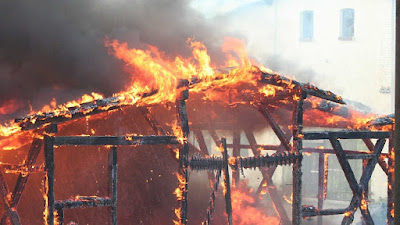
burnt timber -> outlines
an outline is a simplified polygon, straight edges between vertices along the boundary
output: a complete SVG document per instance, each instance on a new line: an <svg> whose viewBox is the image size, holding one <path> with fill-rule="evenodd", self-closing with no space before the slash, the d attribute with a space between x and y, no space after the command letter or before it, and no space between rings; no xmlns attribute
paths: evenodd
<svg viewBox="0 0 400 225"><path fill-rule="evenodd" d="M392 137L392 132L383 131L355 130L311 132L303 130L304 110L310 107L307 97L312 96L326 101L316 109L328 112L338 104L345 104L342 98L328 91L322 90L312 85L298 82L279 75L260 71L260 77L258 81L259 85L274 85L284 88L280 97L295 96L300 98L283 105L282 109L292 112L291 124L293 130L287 130L279 124L270 111L269 104L261 99L255 99L251 104L261 115L272 129L281 143L280 145L260 145L256 143L252 130L239 128L233 129L234 137L232 143L227 144L226 139L218 137L215 126L208 124L207 129L195 125L190 127L196 135L203 155L210 155L201 136L203 130L207 130L217 146L223 145L223 157L190 157L190 144L187 139L190 133L186 102L189 97L189 91L202 81L196 78L179 82L177 88L180 93L175 103L177 120L183 135L183 142L178 141L178 137L167 134L147 109L141 108L144 118L154 131L156 135L146 136L70 136L44 135L44 140L34 139L25 164L0 166L0 189L4 202L9 189L1 174L6 171L12 171L20 175L12 195L12 201L3 216L2 223L8 219L14 224L20 224L19 216L16 207L21 196L30 173L44 172L45 193L47 202L45 206L47 213L46 224L64 224L64 209L95 207L110 207L110 222L114 225L118 223L117 216L117 169L117 146L128 145L132 146L145 145L166 145L166 149L170 149L170 145L179 145L178 172L184 179L184 184L181 188L183 197L180 201L180 224L187 224L188 220L187 210L189 201L187 197L190 170L197 171L205 170L214 173L214 183L205 220L206 224L212 224L213 205L220 177L222 174L227 191L225 195L226 211L228 224L232 224L232 215L235 209L232 209L229 170L233 172L232 183L238 182L240 178L239 170L259 168L263 178L256 193L260 193L262 186L266 184L281 224L301 225L304 218L318 216L318 225L322 224L322 216L329 215L344 214L343 224L351 224L355 212L359 207L365 224L375 224L367 207L361 206L367 187L376 164L380 165L388 176L388 182L393 183L389 168L394 165L388 155L381 154L384 143ZM57 146L110 146L109 159L109 196L98 197L90 196L80 196L64 200L56 200L54 193L55 168L54 161ZM319 154L321 161L319 172L319 183L323 182L325 170L322 166L324 154L335 154L338 159L353 193L353 198L346 209L323 209L323 198L324 186L320 186L317 208L302 205L302 173L303 153ZM118 97L112 97L82 104L78 106L67 108L60 112L49 112L32 115L14 120L24 130L31 130L49 125L54 128L52 133L56 133L57 124L92 115L131 106L144 106L139 102L132 104L120 101ZM292 222L289 218L282 203L282 194L277 191L271 177L278 166L290 164L293 168L293 191ZM370 152L363 152L351 150L344 150L338 139L363 139ZM348 160L364 159L366 163L361 179L357 182ZM327 139L332 143L332 149L304 148L303 141ZM44 145L45 165L34 165L43 144ZM251 149L254 157L240 157L240 149ZM260 147L267 150L276 150L274 155L262 155L256 150ZM371 121L372 125L385 125L394 120L386 119ZM248 146L240 142L240 134L243 129L249 142ZM228 162L227 148L232 149L235 162ZM140 96L144 99L158 93L156 90ZM392 205L388 203L388 222L393 221L390 212ZM375 146L370 140L379 139ZM389 195L393 196L393 190L388 190ZM389 158L387 163L382 157Z"/></svg>

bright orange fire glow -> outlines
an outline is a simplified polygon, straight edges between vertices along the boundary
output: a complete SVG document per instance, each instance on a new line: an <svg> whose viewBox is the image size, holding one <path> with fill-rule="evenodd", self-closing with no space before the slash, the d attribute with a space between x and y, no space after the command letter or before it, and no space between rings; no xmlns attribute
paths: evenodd
<svg viewBox="0 0 400 225"><path fill-rule="evenodd" d="M262 225L266 224L273 225L280 225L280 218L267 216L265 212L265 208L263 211L260 207L255 206L256 201L255 200L253 190L247 187L247 182L242 180L240 184L239 183L238 188L232 189L232 200L233 216L232 214L233 220L233 224L244 225Z"/></svg>

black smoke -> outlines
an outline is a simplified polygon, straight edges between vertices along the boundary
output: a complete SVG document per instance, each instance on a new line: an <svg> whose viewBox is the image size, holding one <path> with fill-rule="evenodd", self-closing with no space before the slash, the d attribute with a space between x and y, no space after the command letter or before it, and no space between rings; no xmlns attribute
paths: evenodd
<svg viewBox="0 0 400 225"><path fill-rule="evenodd" d="M50 102L51 98L55 98L60 102L76 98L84 93L93 91L102 93L107 96L124 88L132 78L122 70L123 66L121 62L108 53L108 49L104 47L104 41L106 37L128 42L131 47L141 48L146 44L151 44L158 47L172 56L179 54L184 56L189 54L189 50L186 45L187 38L194 38L205 43L210 50L222 42L221 28L209 22L200 14L189 6L190 1L184 0L132 0L103 0L33 1L25 0L19 1L5 0L0 2L0 107L11 99L16 99L26 105L31 104L34 108Z"/></svg>

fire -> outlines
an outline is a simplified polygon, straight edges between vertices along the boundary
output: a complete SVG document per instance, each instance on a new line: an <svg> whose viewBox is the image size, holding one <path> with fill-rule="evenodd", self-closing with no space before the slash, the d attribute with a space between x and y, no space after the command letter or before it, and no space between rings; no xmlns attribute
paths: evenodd
<svg viewBox="0 0 400 225"><path fill-rule="evenodd" d="M16 99L11 99L7 101L0 106L0 115L3 115L10 114L18 110L23 107L23 103L19 101Z"/></svg>
<svg viewBox="0 0 400 225"><path fill-rule="evenodd" d="M282 87L270 85L266 85L261 88L260 88L259 92L265 95L266 97L275 96L277 91L283 91L284 89Z"/></svg>
<svg viewBox="0 0 400 225"><path fill-rule="evenodd" d="M232 200L233 216L232 214L233 220L233 224L246 225L265 225L263 224L280 225L280 220L275 217L271 217L266 215L265 210L259 209L262 207L258 207L254 197L254 191L247 186L247 180L242 180L237 188L232 189Z"/></svg>
<svg viewBox="0 0 400 225"><path fill-rule="evenodd" d="M180 157L180 150L178 149L174 149L173 152L175 153L175 157L178 161Z"/></svg>
<svg viewBox="0 0 400 225"><path fill-rule="evenodd" d="M181 208L177 208L175 209L174 210L175 214L177 218L177 220L173 220L174 225L179 225L183 224L181 222L182 217L181 219Z"/></svg>
<svg viewBox="0 0 400 225"><path fill-rule="evenodd" d="M285 195L283 195L284 200L288 203L291 204L293 203L293 192L290 197L288 197Z"/></svg>
<svg viewBox="0 0 400 225"><path fill-rule="evenodd" d="M324 172L323 189L323 196L322 196L324 200L326 199L327 195L328 176L329 160L329 154L325 154L324 157Z"/></svg>

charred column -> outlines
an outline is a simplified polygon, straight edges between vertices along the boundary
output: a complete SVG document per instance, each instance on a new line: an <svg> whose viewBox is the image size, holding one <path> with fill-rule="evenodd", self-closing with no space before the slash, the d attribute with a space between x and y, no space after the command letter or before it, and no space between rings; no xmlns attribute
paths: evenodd
<svg viewBox="0 0 400 225"><path fill-rule="evenodd" d="M389 146L388 167L388 171L387 176L388 180L387 195L388 193L387 200L388 198L387 205L387 224L389 225L393 225L394 223L394 189L393 191L394 185L394 177L395 173L394 168L394 159L395 155L394 142L392 137L390 140L389 138Z"/></svg>
<svg viewBox="0 0 400 225"><path fill-rule="evenodd" d="M325 195L325 164L326 164L325 160L327 160L324 153L319 153L319 160L318 179L318 196L317 194L318 202L318 210L321 210L323 207L323 203ZM322 216L318 216L317 221L317 225L322 225L323 221Z"/></svg>
<svg viewBox="0 0 400 225"><path fill-rule="evenodd" d="M302 225L302 195L301 197L302 189L302 157L293 165L293 192L292 217L292 221L293 225ZM303 123L303 106L304 100L308 94L301 89L299 89L298 94L299 99L295 105L293 116L293 150L295 153L302 154L303 134L302 135Z"/></svg>
<svg viewBox="0 0 400 225"><path fill-rule="evenodd" d="M233 142L232 155L233 157L237 157L240 156L240 142L241 134L240 130L234 130L233 133ZM240 178L238 170L233 169L232 172L232 185L235 187L238 183Z"/></svg>
<svg viewBox="0 0 400 225"><path fill-rule="evenodd" d="M112 147L110 152L109 153L109 195L111 199L111 205L110 209L111 217L111 223L112 225L116 225L117 223L117 171L118 167L117 162L117 149L116 147Z"/></svg>
<svg viewBox="0 0 400 225"><path fill-rule="evenodd" d="M181 189L182 194L182 198L180 201L180 218L183 225L187 224L187 199L188 177L189 179L188 172L189 148L189 144L187 139L189 135L189 129L187 113L186 108L186 101L189 96L189 91L186 89L179 94L181 95L177 97L176 106L178 118L178 123L180 124L182 132L182 146L179 151L179 166L178 171L180 178L180 182L184 182Z"/></svg>
<svg viewBox="0 0 400 225"><path fill-rule="evenodd" d="M44 138L44 152L45 158L44 181L44 186L45 196L44 194L45 202L44 217L46 225L54 225L54 213L55 207L54 184L54 168L55 170L54 161L54 138L53 136L45 135Z"/></svg>
<svg viewBox="0 0 400 225"><path fill-rule="evenodd" d="M226 211L228 218L228 224L231 225L232 225L232 214L231 195L230 184L229 169L228 156L227 152L226 139L224 138L222 138L223 152L224 168L224 183L225 189L224 191L226 203Z"/></svg>

